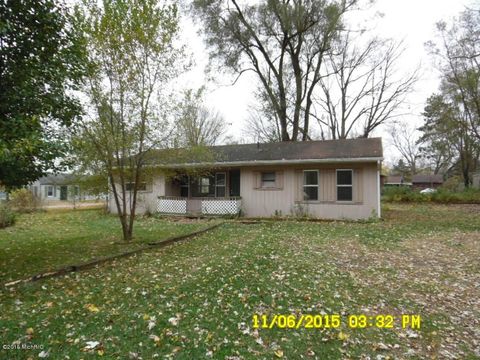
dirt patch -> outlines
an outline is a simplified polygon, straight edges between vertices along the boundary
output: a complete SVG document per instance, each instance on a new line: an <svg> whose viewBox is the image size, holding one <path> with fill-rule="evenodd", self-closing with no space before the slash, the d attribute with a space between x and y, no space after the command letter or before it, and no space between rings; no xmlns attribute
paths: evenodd
<svg viewBox="0 0 480 360"><path fill-rule="evenodd" d="M457 232L449 235L435 236L405 240L398 248L387 250L377 250L354 239L344 241L341 246L342 252L338 251L339 247L332 242L325 248L335 265L352 276L357 284L369 290L375 289L382 299L376 304L371 304L377 313L402 313L407 309L417 308L426 325L432 327L431 331L422 338L405 337L409 344L426 356L434 358L453 359L462 358L472 353L480 357L480 233L467 233ZM480 209L478 205L455 205L463 208L467 206L476 210Z"/></svg>

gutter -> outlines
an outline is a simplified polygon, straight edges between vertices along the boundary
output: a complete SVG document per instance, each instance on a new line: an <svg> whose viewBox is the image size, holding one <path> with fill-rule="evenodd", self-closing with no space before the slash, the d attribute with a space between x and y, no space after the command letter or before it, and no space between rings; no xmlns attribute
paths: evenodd
<svg viewBox="0 0 480 360"><path fill-rule="evenodd" d="M362 157L358 158L337 158L315 159L281 160L264 160L244 161L222 162L208 162L196 163L174 164L167 165L159 164L150 165L146 164L147 167L170 168L184 168L207 167L223 167L227 166L232 167L251 166L274 165L296 165L303 164L326 163L343 163L354 162L358 163L375 162L381 162L384 157Z"/></svg>

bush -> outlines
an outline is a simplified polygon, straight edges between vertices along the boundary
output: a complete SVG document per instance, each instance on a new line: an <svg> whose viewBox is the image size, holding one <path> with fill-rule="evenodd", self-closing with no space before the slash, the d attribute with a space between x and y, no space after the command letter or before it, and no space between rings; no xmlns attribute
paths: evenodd
<svg viewBox="0 0 480 360"><path fill-rule="evenodd" d="M13 225L15 222L15 213L6 205L0 202L0 228L4 228Z"/></svg>
<svg viewBox="0 0 480 360"><path fill-rule="evenodd" d="M40 200L32 194L32 192L27 189L20 189L13 191L10 195L10 206L19 212L26 213L32 212L38 209L40 204Z"/></svg>
<svg viewBox="0 0 480 360"><path fill-rule="evenodd" d="M433 201L440 203L480 203L480 189L469 188L460 192L454 192L443 189L440 189L436 192L431 194Z"/></svg>
<svg viewBox="0 0 480 360"><path fill-rule="evenodd" d="M428 201L430 194L420 194L419 192L413 191L410 187L404 186L387 187L383 189L383 193L383 197L382 195L384 201L395 202L421 202Z"/></svg>
<svg viewBox="0 0 480 360"><path fill-rule="evenodd" d="M449 178L444 182L440 188L440 189L449 191L454 192L456 192L463 191L464 187L463 178L457 175L456 175Z"/></svg>
<svg viewBox="0 0 480 360"><path fill-rule="evenodd" d="M408 187L389 187L384 189L382 200L389 202L431 202L448 204L446 203L480 203L480 189L476 189L470 188L460 192L451 191L440 187L435 193L423 194Z"/></svg>

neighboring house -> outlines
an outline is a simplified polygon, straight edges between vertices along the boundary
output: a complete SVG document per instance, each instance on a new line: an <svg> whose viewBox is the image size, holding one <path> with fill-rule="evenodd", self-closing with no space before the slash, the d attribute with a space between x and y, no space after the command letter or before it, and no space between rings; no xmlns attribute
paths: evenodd
<svg viewBox="0 0 480 360"><path fill-rule="evenodd" d="M431 174L427 175L421 174L417 174L419 175L414 175L412 178L412 185L415 190L422 190L428 188L436 189L437 188L443 184L443 176L441 175L437 175Z"/></svg>
<svg viewBox="0 0 480 360"><path fill-rule="evenodd" d="M403 176L387 176L385 181L384 186L388 187L397 186L395 187L402 186L412 186L412 183L408 182L405 181Z"/></svg>
<svg viewBox="0 0 480 360"><path fill-rule="evenodd" d="M155 151L148 166L157 170L150 181L140 184L139 203L137 210L170 214L201 214L214 215L239 213L247 217L269 217L279 215L307 215L312 217L330 219L364 219L372 216L380 216L380 172L383 155L381 138L359 139L231 145L209 147L215 159L207 163L195 161L167 165L162 159L162 150ZM204 176L190 177L185 174L188 168L208 170L209 174ZM117 212L113 197L109 196L109 207L112 212ZM134 184L127 184L127 194Z"/></svg>
<svg viewBox="0 0 480 360"><path fill-rule="evenodd" d="M480 189L480 171L478 172L473 173L472 178L472 187L475 188Z"/></svg>
<svg viewBox="0 0 480 360"><path fill-rule="evenodd" d="M83 191L82 192L79 185L75 184L76 177L71 174L58 174L49 174L30 184L29 188L35 196L39 197L42 201L73 200L94 200L97 198Z"/></svg>

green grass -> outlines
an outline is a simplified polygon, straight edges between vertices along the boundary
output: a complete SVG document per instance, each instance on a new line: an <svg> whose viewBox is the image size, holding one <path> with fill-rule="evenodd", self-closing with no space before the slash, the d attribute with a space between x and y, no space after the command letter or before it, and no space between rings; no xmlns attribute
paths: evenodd
<svg viewBox="0 0 480 360"><path fill-rule="evenodd" d="M121 230L119 220L115 216L105 215L99 210L79 210L73 211L58 210L20 215L15 226L0 230L0 284L57 268L119 253L127 250L139 248L149 241L159 241L167 237L192 232L208 225L205 221L185 223L151 218L142 218L136 222L134 229L135 239L130 243L122 243Z"/></svg>
<svg viewBox="0 0 480 360"><path fill-rule="evenodd" d="M127 259L117 260L97 269L1 290L0 338L5 345L15 342L43 345L51 358L92 359L101 357L111 359L143 358L214 359L300 358L335 359L386 356L393 358L441 358L444 349L460 358L475 357L475 321L480 315L479 288L474 285L480 273L478 265L480 211L479 207L388 205L385 210L385 220L370 223L270 221L247 225L232 221L193 240L146 252ZM72 236L87 217L91 223L88 230L93 242L114 236L115 219L101 216L93 211L60 214L36 214L29 218L21 218L13 230L29 221L38 223L36 232L43 237L36 249L45 247L45 239ZM253 314L320 314L342 314L342 326L338 329L252 329ZM419 331L407 332L396 325L394 329L349 329L346 323L348 314L420 314L424 325ZM138 222L138 241L157 237L159 232L184 231L186 225L150 218ZM39 350L0 350L0 358L16 359L37 358ZM47 220L49 216L58 217L72 230L58 233ZM99 341L96 350L86 349L87 341ZM9 249L8 254L18 259L24 256ZM35 248L34 234L27 244ZM91 312L93 304L99 312ZM468 307L470 314L462 312Z"/></svg>

